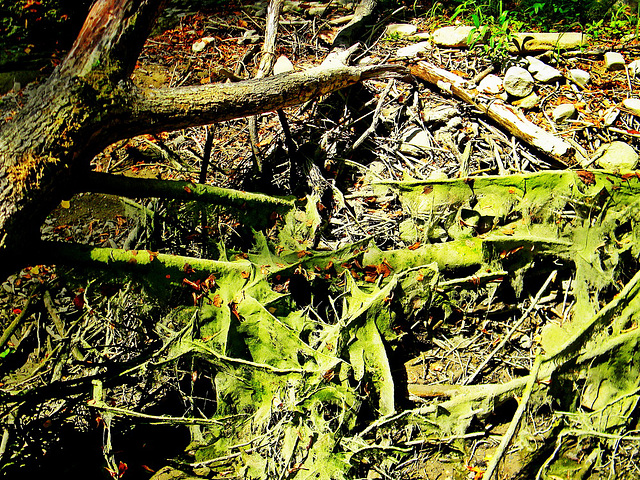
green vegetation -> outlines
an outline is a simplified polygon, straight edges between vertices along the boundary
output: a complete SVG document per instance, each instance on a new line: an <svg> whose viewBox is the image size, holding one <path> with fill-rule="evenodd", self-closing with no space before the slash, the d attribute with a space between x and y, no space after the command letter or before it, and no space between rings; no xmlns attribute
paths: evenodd
<svg viewBox="0 0 640 480"><path fill-rule="evenodd" d="M0 0L0 65L20 63L32 58L34 54L49 56L53 46L63 49L67 47L76 36L80 26L84 19L92 2L87 0Z"/></svg>
<svg viewBox="0 0 640 480"><path fill-rule="evenodd" d="M469 40L474 39L476 43L482 40L482 46L486 53L498 59L506 57L508 48L512 41L513 34L522 31L559 31L566 30L581 31L596 39L619 38L624 35L638 31L638 20L640 16L640 5L636 2L613 2L613 0L590 0L586 1L576 0L545 1L535 0L485 0L481 2L462 0L450 12L439 2L433 2L427 15L432 17L443 16L443 20L450 22L460 21L476 27Z"/></svg>

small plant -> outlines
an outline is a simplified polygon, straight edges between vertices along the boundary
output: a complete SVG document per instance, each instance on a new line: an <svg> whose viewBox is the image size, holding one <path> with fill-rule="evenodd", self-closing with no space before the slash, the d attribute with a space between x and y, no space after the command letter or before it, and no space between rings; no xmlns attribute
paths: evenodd
<svg viewBox="0 0 640 480"><path fill-rule="evenodd" d="M470 1L466 1L458 6L454 12L452 20L461 17L469 18L473 27L468 39L471 47L481 43L485 53L497 61L503 61L508 55L509 46L513 41L513 32L519 30L523 23L513 19L510 11L503 8L503 0L490 0L486 3L480 5Z"/></svg>

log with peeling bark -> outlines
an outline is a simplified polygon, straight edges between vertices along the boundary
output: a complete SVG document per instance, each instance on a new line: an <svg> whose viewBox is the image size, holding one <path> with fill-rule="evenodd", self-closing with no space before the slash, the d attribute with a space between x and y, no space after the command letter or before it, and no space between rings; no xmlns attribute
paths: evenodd
<svg viewBox="0 0 640 480"><path fill-rule="evenodd" d="M480 93L466 80L459 76L425 61L421 61L411 66L410 71L413 75L437 87L443 91L454 96L468 104L473 106L514 135L545 154L566 165L574 164L574 152L572 146L566 141L529 121L519 108L506 104L502 99Z"/></svg>
<svg viewBox="0 0 640 480"><path fill-rule="evenodd" d="M312 68L306 71L235 83L149 90L138 90L129 79L143 45L166 0L102 0L94 4L80 33L71 50L58 68L37 90L11 121L0 127L0 277L29 262L29 254L38 247L40 226L48 213L64 198L81 187L93 157L112 142L133 136L213 123L261 113L298 104L366 79L401 73L403 68L395 66L352 67L344 66Z"/></svg>

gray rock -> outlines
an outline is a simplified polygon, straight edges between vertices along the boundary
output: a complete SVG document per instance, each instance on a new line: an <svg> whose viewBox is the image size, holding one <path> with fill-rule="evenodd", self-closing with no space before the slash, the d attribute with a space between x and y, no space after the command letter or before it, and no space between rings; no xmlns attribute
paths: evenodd
<svg viewBox="0 0 640 480"><path fill-rule="evenodd" d="M526 110L534 108L540 103L541 98L534 92L526 97L513 101L512 104Z"/></svg>
<svg viewBox="0 0 640 480"><path fill-rule="evenodd" d="M590 80L590 74L582 69L571 69L569 72L569 78L576 84L581 87L585 87Z"/></svg>
<svg viewBox="0 0 640 480"><path fill-rule="evenodd" d="M396 35L403 36L409 36L415 34L417 31L417 26L410 24L391 24L386 27L385 34L388 36Z"/></svg>
<svg viewBox="0 0 640 480"><path fill-rule="evenodd" d="M474 27L464 26L449 26L447 27L443 27L438 29L433 32L432 39L435 44L439 46L452 47L465 47L469 45L470 34L472 40L479 39L479 34L474 32Z"/></svg>
<svg viewBox="0 0 640 480"><path fill-rule="evenodd" d="M424 115L424 121L427 123L443 123L458 115L458 111L456 108L446 105L441 105L431 109L425 110Z"/></svg>
<svg viewBox="0 0 640 480"><path fill-rule="evenodd" d="M619 70L624 69L625 63L624 57L620 53L616 52L606 52L604 56L605 68L610 71Z"/></svg>
<svg viewBox="0 0 640 480"><path fill-rule="evenodd" d="M555 107L552 112L552 117L555 123L560 123L568 119L576 118L577 114L577 111L574 105L569 103L565 104L561 104Z"/></svg>
<svg viewBox="0 0 640 480"><path fill-rule="evenodd" d="M399 149L401 153L416 155L427 149L432 147L432 137L428 132L416 127L407 129L402 135L400 147Z"/></svg>
<svg viewBox="0 0 640 480"><path fill-rule="evenodd" d="M192 50L194 53L198 53L202 51L211 43L215 40L215 38L210 36L208 36L200 39L192 44Z"/></svg>
<svg viewBox="0 0 640 480"><path fill-rule="evenodd" d="M633 60L628 66L628 70L630 75L634 77L639 76L640 74L640 60Z"/></svg>
<svg viewBox="0 0 640 480"><path fill-rule="evenodd" d="M622 106L633 114L637 116L640 116L640 99L632 98L627 98L622 101Z"/></svg>
<svg viewBox="0 0 640 480"><path fill-rule="evenodd" d="M406 46L398 49L397 53L397 57L404 58L413 58L418 56L419 54L428 50L431 48L431 41L424 41Z"/></svg>
<svg viewBox="0 0 640 480"><path fill-rule="evenodd" d="M533 75L534 79L543 83L549 83L558 81L564 78L561 72L555 68L548 65L536 58L530 56L526 58L528 65L528 71Z"/></svg>
<svg viewBox="0 0 640 480"><path fill-rule="evenodd" d="M503 82L501 78L493 74L489 74L481 80L476 89L480 92L490 94L497 94L503 91Z"/></svg>
<svg viewBox="0 0 640 480"><path fill-rule="evenodd" d="M603 145L594 153L593 158L596 158L596 165L602 169L618 171L623 170L633 170L637 167L638 161L638 154L631 146L626 143L619 141L615 141Z"/></svg>
<svg viewBox="0 0 640 480"><path fill-rule="evenodd" d="M521 98L527 97L533 90L534 84L534 79L528 71L521 67L513 66L506 71L503 82L504 88L510 95Z"/></svg>

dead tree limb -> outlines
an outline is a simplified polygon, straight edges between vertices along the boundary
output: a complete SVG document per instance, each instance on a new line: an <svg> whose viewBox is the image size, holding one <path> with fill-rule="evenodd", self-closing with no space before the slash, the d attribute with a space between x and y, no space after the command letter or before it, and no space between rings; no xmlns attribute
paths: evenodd
<svg viewBox="0 0 640 480"><path fill-rule="evenodd" d="M95 2L81 31L70 52L53 74L40 86L14 118L0 127L0 277L29 262L29 255L38 248L39 228L47 214L64 198L74 191L89 169L91 159L107 146L119 140L146 133L155 133L239 118L291 106L369 78L402 73L402 67L393 66L314 68L307 71L229 84L212 84L204 86L142 90L135 88L130 78L143 44L166 0L103 0Z"/></svg>

